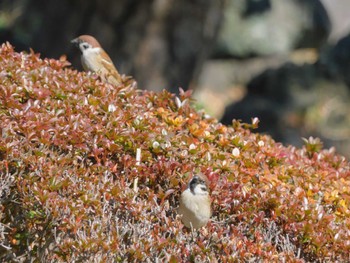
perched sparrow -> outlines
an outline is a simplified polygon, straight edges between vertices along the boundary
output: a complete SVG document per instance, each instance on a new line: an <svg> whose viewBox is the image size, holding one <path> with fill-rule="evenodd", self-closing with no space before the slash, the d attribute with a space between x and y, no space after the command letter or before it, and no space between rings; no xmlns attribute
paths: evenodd
<svg viewBox="0 0 350 263"><path fill-rule="evenodd" d="M209 195L206 184L204 180L198 176L194 176L190 181L187 188L181 195L179 208L178 212L182 217L182 221L186 227L191 228L191 226L196 229L206 225L209 220L211 216L211 204Z"/></svg>
<svg viewBox="0 0 350 263"><path fill-rule="evenodd" d="M100 76L103 81L116 85L123 83L121 77L118 71L114 65L111 59L108 55L103 49L97 40L93 37L89 35L82 35L70 41L74 44L79 48L82 53L81 58L82 65L85 71L91 71L96 73Z"/></svg>

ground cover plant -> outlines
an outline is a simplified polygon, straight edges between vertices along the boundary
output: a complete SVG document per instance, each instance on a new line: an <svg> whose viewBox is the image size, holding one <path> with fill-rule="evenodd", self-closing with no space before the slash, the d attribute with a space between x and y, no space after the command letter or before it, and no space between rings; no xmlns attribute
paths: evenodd
<svg viewBox="0 0 350 263"><path fill-rule="evenodd" d="M232 126L225 126L191 106L190 92L181 91L178 97L165 91L158 93L137 90L129 80L119 87L103 83L95 76L71 69L63 56L58 60L41 58L33 52L18 54L10 44L5 43L0 50L0 261L7 262L162 262L268 262L350 261L350 164L345 158L337 154L335 148L323 149L321 140L309 137L302 148L281 145L267 135L253 133L259 121L253 118L249 125L233 120ZM212 219L206 227L193 232L185 228L176 214L179 196L189 180L195 173L202 173L209 178L213 213Z"/></svg>

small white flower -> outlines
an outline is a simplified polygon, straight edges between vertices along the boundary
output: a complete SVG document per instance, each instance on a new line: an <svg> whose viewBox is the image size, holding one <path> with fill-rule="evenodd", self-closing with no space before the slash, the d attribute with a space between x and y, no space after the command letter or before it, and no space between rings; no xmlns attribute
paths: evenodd
<svg viewBox="0 0 350 263"><path fill-rule="evenodd" d="M262 147L265 145L264 142L265 141L260 140L258 143L259 146Z"/></svg>
<svg viewBox="0 0 350 263"><path fill-rule="evenodd" d="M166 141L164 144L164 148L170 148L171 146L171 142L170 141Z"/></svg>
<svg viewBox="0 0 350 263"><path fill-rule="evenodd" d="M166 130L164 129L163 128L161 132L163 136L167 136L168 134Z"/></svg>
<svg viewBox="0 0 350 263"><path fill-rule="evenodd" d="M256 117L255 116L252 120L252 124L255 125L259 123L259 119Z"/></svg>
<svg viewBox="0 0 350 263"><path fill-rule="evenodd" d="M334 236L334 240L337 240L339 237L339 232Z"/></svg>
<svg viewBox="0 0 350 263"><path fill-rule="evenodd" d="M196 145L194 144L192 144L189 146L189 150L191 150L196 149Z"/></svg>
<svg viewBox="0 0 350 263"><path fill-rule="evenodd" d="M152 145L153 148L159 148L160 144L158 143L160 142L154 141Z"/></svg>
<svg viewBox="0 0 350 263"><path fill-rule="evenodd" d="M232 155L236 157L239 157L240 155L240 151L236 146L232 151Z"/></svg>
<svg viewBox="0 0 350 263"><path fill-rule="evenodd" d="M109 104L108 107L108 112L115 112L116 110L116 106L113 104Z"/></svg>

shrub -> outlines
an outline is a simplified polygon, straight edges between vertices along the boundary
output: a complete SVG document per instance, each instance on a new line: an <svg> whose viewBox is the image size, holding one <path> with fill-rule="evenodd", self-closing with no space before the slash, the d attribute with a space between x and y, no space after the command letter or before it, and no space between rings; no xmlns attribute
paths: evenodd
<svg viewBox="0 0 350 263"><path fill-rule="evenodd" d="M350 243L350 165L345 158L336 154L334 149L322 149L322 142L313 138L305 139L305 146L300 149L290 146L286 147L274 141L269 136L251 132L257 125L257 118L249 125L234 120L231 126L225 126L191 106L190 92L180 91L179 97L165 91L158 93L136 90L127 81L120 88L100 82L96 75L73 71L66 60L42 59L35 53L16 53L8 42L0 48L0 171L1 175L0 238L0 257L1 261L94 262L188 261L192 262L283 261L345 261L349 259ZM176 214L179 195L193 173L203 173L209 178L212 201L213 215L211 223L195 233L185 229Z"/></svg>

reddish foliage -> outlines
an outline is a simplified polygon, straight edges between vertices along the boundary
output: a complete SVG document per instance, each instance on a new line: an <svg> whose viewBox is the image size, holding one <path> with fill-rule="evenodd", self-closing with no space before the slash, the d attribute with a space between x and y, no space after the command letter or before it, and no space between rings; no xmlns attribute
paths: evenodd
<svg viewBox="0 0 350 263"><path fill-rule="evenodd" d="M302 149L287 147L273 141L269 136L253 133L249 130L257 126L256 118L251 125L234 121L232 126L227 127L191 107L190 93L181 91L179 98L165 91L158 93L137 90L127 85L116 87L100 82L96 76L69 69L66 60L40 59L37 54L16 53L10 44L3 44L0 50L0 161L1 183L0 230L1 260L10 261L20 257L31 258L47 262L86 261L144 261L148 259L173 262L182 261L218 262L237 261L336 261L349 260L350 242L350 163L335 153L334 149L322 150L322 143L317 139L309 138ZM176 215L179 194L192 175L198 171L208 176L212 199L213 217L208 226L195 233L186 230ZM140 161L136 157L137 149L141 150Z"/></svg>

